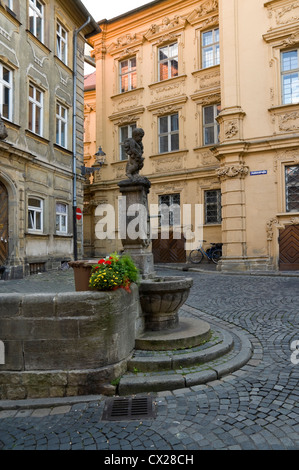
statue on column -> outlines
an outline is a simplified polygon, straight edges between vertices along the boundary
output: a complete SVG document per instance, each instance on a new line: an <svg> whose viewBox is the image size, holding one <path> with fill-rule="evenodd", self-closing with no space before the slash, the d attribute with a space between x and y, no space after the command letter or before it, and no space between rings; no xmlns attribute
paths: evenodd
<svg viewBox="0 0 299 470"><path fill-rule="evenodd" d="M143 145L142 140L144 136L144 130L140 128L133 129L132 137L125 140L124 144L124 148L129 158L126 169L126 176L131 180L137 180L143 177L139 177L139 171L143 168L144 164L144 159L143 155L144 149Z"/></svg>

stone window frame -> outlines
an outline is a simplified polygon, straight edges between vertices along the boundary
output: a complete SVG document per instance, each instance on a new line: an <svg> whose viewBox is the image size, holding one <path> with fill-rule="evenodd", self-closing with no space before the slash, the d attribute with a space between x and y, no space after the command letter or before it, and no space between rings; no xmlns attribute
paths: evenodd
<svg viewBox="0 0 299 470"><path fill-rule="evenodd" d="M129 159L127 158L122 158L122 150L124 142L122 141L121 136L121 129L124 128L128 128L128 137L126 138L130 138L132 137L133 129L136 129L137 127L137 122L133 122L129 123L121 125L118 126L118 137L119 145L118 149L119 155L119 161L126 161Z"/></svg>
<svg viewBox="0 0 299 470"><path fill-rule="evenodd" d="M44 232L44 212L45 202L43 198L39 196L33 195L28 195L27 204L27 227L28 233L33 234L43 234ZM30 211L34 213L33 226L31 229L29 226L29 217ZM41 226L41 228L37 229L36 226L36 214L39 213L41 218L40 220ZM38 201L41 203L40 208L38 206L34 206L29 204L30 199Z"/></svg>
<svg viewBox="0 0 299 470"><path fill-rule="evenodd" d="M204 209L204 225L220 225L222 221L222 217L221 208L222 208L221 203L221 189L219 188L212 188L210 189L204 189L203 193ZM217 220L215 221L208 221L207 206L208 206L206 197L208 192L213 192L217 193L216 200L217 198L216 204L217 216Z"/></svg>
<svg viewBox="0 0 299 470"><path fill-rule="evenodd" d="M5 63L1 61L0 60L0 96L2 96L0 100L0 113L1 117L10 121L13 121L13 105L14 87L13 89L14 81L14 71L10 66ZM8 105L9 107L9 111L8 116L3 115L3 88L5 88L9 89L9 101ZM3 67L6 67L10 74L10 82L7 82L2 79L1 80L1 76L3 76Z"/></svg>
<svg viewBox="0 0 299 470"><path fill-rule="evenodd" d="M138 74L137 73L137 55L133 54L125 58L120 59L118 62L118 90L121 94L129 92L137 89ZM127 90L122 91L122 78L124 75L128 75L128 81L129 85ZM121 71L121 64L127 61L128 63L128 71L126 74L122 74ZM132 76L135 72L136 76L136 87L132 87ZM129 66L129 64L134 58L135 60L135 70L131 70L133 69Z"/></svg>
<svg viewBox="0 0 299 470"><path fill-rule="evenodd" d="M55 42L55 47L56 55L60 61L61 60L67 67L69 63L69 29L61 18L57 16L56 18L55 25L56 23L55 37L56 41ZM63 56L59 50L59 49L58 43L59 37L61 41L65 43L65 53L63 58ZM64 40L63 38L57 29L58 25L61 30L62 30L66 33L66 37Z"/></svg>
<svg viewBox="0 0 299 470"><path fill-rule="evenodd" d="M55 124L56 122L56 132L55 143L63 148L67 149L68 148L68 144L69 138L68 140L69 119L69 108L63 103L59 100L57 100L56 103ZM62 143L61 136L61 126L64 125L65 129L65 140L64 144ZM57 107L59 107L59 112L62 107L65 110L66 116L64 119L61 113L57 114ZM59 137L57 142L57 140L57 124L59 128Z"/></svg>
<svg viewBox="0 0 299 470"><path fill-rule="evenodd" d="M270 57L269 62L269 66L271 73L271 84L269 92L271 104L269 111L284 107L290 109L299 104L299 102L297 103L284 104L283 101L282 76L282 53L297 49L299 54L299 33L292 27L284 30L277 30L271 31L263 35L263 39L269 46L269 53Z"/></svg>
<svg viewBox="0 0 299 470"><path fill-rule="evenodd" d="M287 168L292 168L296 167L299 171L299 164L286 164L288 165L284 165L285 184L285 207L286 213L290 214L299 212L299 201L298 204L298 208L295 210L288 210L288 193L287 182L287 178L286 171L287 173ZM296 186L298 186L299 188L299 177L298 180L298 184L296 181Z"/></svg>
<svg viewBox="0 0 299 470"><path fill-rule="evenodd" d="M204 46L203 41L203 35L208 33L211 32L213 33L213 40L215 35L215 31L218 31L218 35L220 32L219 26L214 27L206 29L202 29L200 32L200 68L201 70L205 70L215 66L220 65L220 36L218 42L214 42L207 46ZM213 52L213 63L210 65L204 66L204 55L203 53L204 49L208 47L208 46L212 46ZM216 57L217 59L216 48L218 44L219 56L219 62L217 62Z"/></svg>
<svg viewBox="0 0 299 470"><path fill-rule="evenodd" d="M220 126L216 119L219 114L221 110L221 103L209 103L211 104L202 105L202 142L205 147L217 144L219 143L219 140ZM214 121L213 123L205 124L204 117L204 110L209 107L213 107ZM208 127L213 127L214 131L214 142L210 143L206 143L205 138L205 129ZM217 115L217 111L218 109L218 113Z"/></svg>
<svg viewBox="0 0 299 470"><path fill-rule="evenodd" d="M285 102L286 97L284 91L284 87L283 78L286 74L290 74L296 72L298 76L298 89L299 87L299 44L298 47L291 48L286 50L282 50L281 53L280 63L281 67L281 105L298 104L299 102L299 92L298 95L297 101L287 102ZM295 51L296 51L297 55L297 67L296 69L292 69L286 70L288 71L283 70L283 55Z"/></svg>
<svg viewBox="0 0 299 470"><path fill-rule="evenodd" d="M28 29L35 38L43 44L45 44L45 23L46 25L45 18L46 6L44 2L42 0L28 0ZM35 19L33 31L32 29L31 31L30 24L30 10L31 10L41 18L41 37L39 37L36 33L36 21ZM36 4L37 1L42 5L42 13L41 16L38 12L38 8ZM36 18L35 15L34 18Z"/></svg>
<svg viewBox="0 0 299 470"><path fill-rule="evenodd" d="M178 40L172 42L168 40L166 44L159 45L158 49L157 50L157 58L158 62L157 71L158 75L157 76L157 81L159 82L163 82L166 80L168 80L179 76L179 63L180 65L179 56L179 44ZM176 45L177 45L177 55L172 57L169 56L165 59L161 61L160 58L160 53L161 49L165 49L167 47L169 53L169 47ZM161 64L163 63L167 63L167 68L168 74L166 78L161 78ZM177 73L174 75L172 75L171 70L171 63L173 59L177 59Z"/></svg>
<svg viewBox="0 0 299 470"><path fill-rule="evenodd" d="M163 228L164 227L166 226L171 227L181 227L181 215L182 205L181 203L182 199L181 194L180 192L177 192L173 193L167 193L159 194L158 197L158 207L159 223L159 227ZM175 222L173 216L173 209L177 207L179 207L179 219L180 219L178 224L173 223ZM163 217L162 215L163 211L161 211L161 206L167 206L168 219L163 225ZM161 202L162 197L163 198L168 198L170 203L168 204ZM173 202L175 197L179 199L179 203L177 202Z"/></svg>
<svg viewBox="0 0 299 470"><path fill-rule="evenodd" d="M57 200L55 203L55 215L56 219L55 220L56 234L59 235L66 235L68 234L69 220L68 221L69 215L69 206L66 202ZM61 217L65 217L65 230L61 230ZM56 209L58 205L64 206L66 208L66 212L63 212ZM57 216L59 219L59 227L57 230Z"/></svg>
<svg viewBox="0 0 299 470"><path fill-rule="evenodd" d="M179 111L169 113L158 116L158 153L161 155L167 154L181 150L180 149L180 120ZM160 130L160 120L167 117L167 132L165 133L161 133ZM171 130L171 117L177 115L178 129L174 131ZM174 134L178 136L178 148L174 149L171 148L171 138ZM161 138L167 136L167 146L168 150L166 152L162 152L161 149Z"/></svg>
<svg viewBox="0 0 299 470"><path fill-rule="evenodd" d="M28 90L28 128L31 133L38 135L36 136L44 137L44 122L45 100L45 92L42 87L39 86L35 84L35 82L30 79L29 81ZM29 125L30 119L30 102L34 105L33 107L33 111L32 122L35 122L35 111L37 106L41 109L41 113L40 128L41 132L40 133L36 132L36 128L31 129ZM35 91L38 90L41 94L42 101L41 99L40 107L38 101L36 101L34 97L32 99L30 96L30 86L32 86Z"/></svg>

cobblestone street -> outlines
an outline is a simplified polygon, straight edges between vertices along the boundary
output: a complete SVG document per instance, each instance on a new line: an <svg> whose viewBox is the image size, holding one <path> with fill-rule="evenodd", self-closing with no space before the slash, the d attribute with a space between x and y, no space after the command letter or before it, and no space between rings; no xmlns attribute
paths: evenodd
<svg viewBox="0 0 299 470"><path fill-rule="evenodd" d="M88 449L108 450L187 451L194 450L299 450L299 365L291 348L292 342L299 341L299 276L227 275L214 272L189 272L185 274L193 278L194 284L186 305L198 311L198 318L213 319L230 329L242 332L252 343L254 351L248 363L240 369L218 380L206 384L169 392L159 392L154 395L156 406L156 417L151 419L111 422L102 419L106 396L81 397L74 401L68 399L36 401L31 400L26 403L0 402L0 449L7 450L16 449L37 450ZM37 275L18 281L0 281L0 294L6 292L46 292L74 290L72 274L71 270ZM159 274L176 274L171 270L158 268Z"/></svg>

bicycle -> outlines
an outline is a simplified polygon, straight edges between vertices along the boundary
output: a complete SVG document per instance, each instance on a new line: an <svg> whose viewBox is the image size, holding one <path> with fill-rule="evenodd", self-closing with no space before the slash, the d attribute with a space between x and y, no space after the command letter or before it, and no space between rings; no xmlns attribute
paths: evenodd
<svg viewBox="0 0 299 470"><path fill-rule="evenodd" d="M208 259L208 260L214 262L216 265L222 256L222 243L211 243L211 247L206 251L201 246L198 248L191 251L189 255L189 259L192 263L197 264L201 263L202 260L205 254ZM207 240L203 240L204 243Z"/></svg>

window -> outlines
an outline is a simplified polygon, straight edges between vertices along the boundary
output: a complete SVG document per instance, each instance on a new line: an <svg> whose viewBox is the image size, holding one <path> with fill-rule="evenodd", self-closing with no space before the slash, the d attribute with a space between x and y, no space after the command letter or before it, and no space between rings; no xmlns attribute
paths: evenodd
<svg viewBox="0 0 299 470"><path fill-rule="evenodd" d="M220 224L221 222L221 190L207 190L209 191L205 191L205 224Z"/></svg>
<svg viewBox="0 0 299 470"><path fill-rule="evenodd" d="M159 118L159 153L164 153L179 150L179 120L178 113L170 115L164 116Z"/></svg>
<svg viewBox="0 0 299 470"><path fill-rule="evenodd" d="M57 103L56 108L56 144L66 148L67 146L67 113L68 113L67 109L63 106L61 104Z"/></svg>
<svg viewBox="0 0 299 470"><path fill-rule="evenodd" d="M164 47L159 48L158 55L159 53L159 76L158 80L161 81L170 78L178 76L178 43L173 43L175 44L168 45Z"/></svg>
<svg viewBox="0 0 299 470"><path fill-rule="evenodd" d="M59 233L66 234L68 229L67 222L68 212L68 208L66 204L60 203L56 203L56 232Z"/></svg>
<svg viewBox="0 0 299 470"><path fill-rule="evenodd" d="M65 28L58 22L57 23L56 33L57 43L57 55L60 60L65 64L67 65L67 60L68 50L67 46L68 34Z"/></svg>
<svg viewBox="0 0 299 470"><path fill-rule="evenodd" d="M28 203L28 230L33 231L42 232L43 230L43 202L41 199L33 198L29 198Z"/></svg>
<svg viewBox="0 0 299 470"><path fill-rule="evenodd" d="M3 117L7 119L12 120L12 71L4 65L0 64L0 113Z"/></svg>
<svg viewBox="0 0 299 470"><path fill-rule="evenodd" d="M119 130L119 140L120 156L120 160L127 160L128 158L124 148L124 144L125 140L132 137L133 130L136 129L136 123L129 125L120 127Z"/></svg>
<svg viewBox="0 0 299 470"><path fill-rule="evenodd" d="M37 88L33 84L29 84L29 89L29 130L39 135L42 135L43 123L43 93Z"/></svg>
<svg viewBox="0 0 299 470"><path fill-rule="evenodd" d="M180 216L180 194L171 194L169 195L163 195L159 196L159 214L161 217L159 218L161 226L175 226L173 225L179 226L181 217Z"/></svg>
<svg viewBox="0 0 299 470"><path fill-rule="evenodd" d="M136 59L136 58L137 57L133 57L133 58L126 60L120 62L120 92L123 93L131 90L136 89L137 85Z"/></svg>
<svg viewBox="0 0 299 470"><path fill-rule="evenodd" d="M13 11L13 0L4 0L4 4L12 11Z"/></svg>
<svg viewBox="0 0 299 470"><path fill-rule="evenodd" d="M202 68L206 68L220 64L219 34L219 28L202 33Z"/></svg>
<svg viewBox="0 0 299 470"><path fill-rule="evenodd" d="M38 0L29 0L29 29L31 33L35 36L42 42L43 42L44 38L44 5Z"/></svg>
<svg viewBox="0 0 299 470"><path fill-rule="evenodd" d="M290 166L286 167L285 173L286 181L286 212L299 212L299 165L296 166Z"/></svg>
<svg viewBox="0 0 299 470"><path fill-rule="evenodd" d="M283 51L281 60L282 78L282 100L283 104L290 104L299 102L299 60L298 62L299 49L290 51L284 52Z"/></svg>
<svg viewBox="0 0 299 470"><path fill-rule="evenodd" d="M219 139L218 140L219 132L219 125L216 120L216 118L220 111L220 105L210 105L212 106L207 106L203 108L203 139L204 145L209 145L218 143Z"/></svg>

